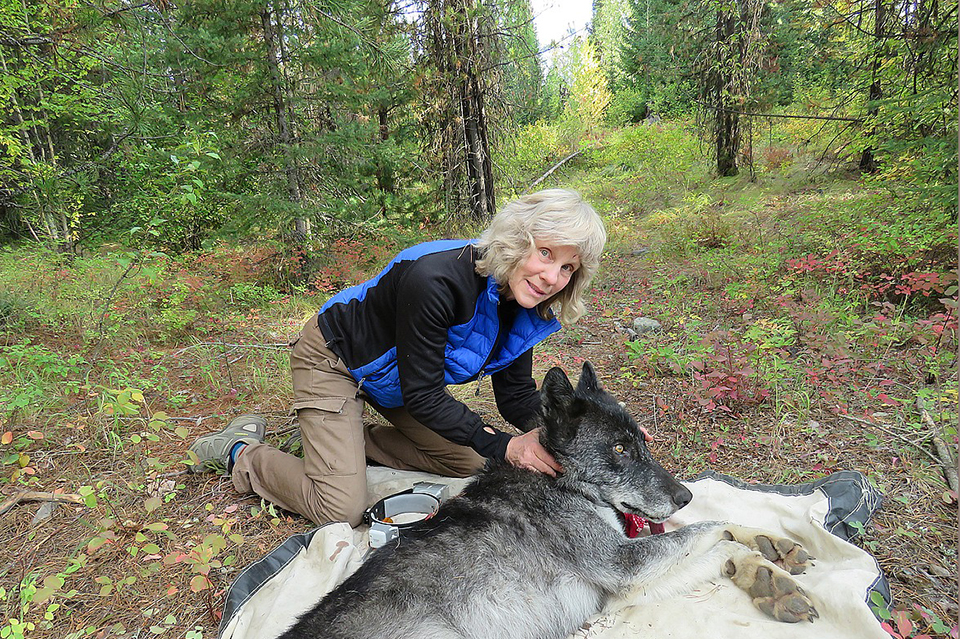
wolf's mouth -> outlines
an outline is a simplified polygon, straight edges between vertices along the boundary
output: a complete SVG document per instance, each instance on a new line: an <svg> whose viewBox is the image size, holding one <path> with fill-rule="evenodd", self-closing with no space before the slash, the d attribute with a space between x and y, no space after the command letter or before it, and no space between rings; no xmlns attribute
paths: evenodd
<svg viewBox="0 0 960 639"><path fill-rule="evenodd" d="M640 508L624 502L620 502L619 506L613 506L617 514L623 532L626 537L633 537L644 524L643 519L650 525L651 532L658 525L662 524L665 520L664 518L656 518L649 515ZM639 522L635 520L631 521L632 518L641 518ZM662 532L662 525L660 529Z"/></svg>
<svg viewBox="0 0 960 639"><path fill-rule="evenodd" d="M638 507L632 505L622 501L617 509L622 518L627 514L635 515L648 521L656 523L662 523L667 519L663 518L657 518L650 515Z"/></svg>

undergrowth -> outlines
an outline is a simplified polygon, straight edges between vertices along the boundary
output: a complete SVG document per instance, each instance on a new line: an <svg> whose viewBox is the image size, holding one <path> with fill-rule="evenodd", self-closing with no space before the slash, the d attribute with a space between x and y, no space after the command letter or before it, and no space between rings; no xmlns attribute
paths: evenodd
<svg viewBox="0 0 960 639"><path fill-rule="evenodd" d="M944 513L956 511L956 495L945 490L926 443L934 435L955 448L957 411L957 296L955 258L956 227L938 213L927 223L917 200L810 166L810 152L794 144L791 130L753 149L762 166L756 176L714 181L694 135L682 124L660 123L616 131L541 183L577 187L603 213L611 239L592 295L590 322L570 328L537 352L538 375L551 365L577 366L594 348L595 364L614 367L603 373L654 422L669 464L690 475L710 467L763 483L805 481L856 466L893 498L876 524L865 527L860 543L880 559L901 602L895 611L877 609L893 636L949 635L951 589L918 578L896 564L898 557L931 554L930 566L957 566ZM253 497L236 495L228 481L185 473L187 444L244 411L268 415L271 443L282 443L295 429L289 410L288 342L331 293L372 276L398 249L430 236L432 230L319 239L310 256L271 243L219 246L172 256L118 247L68 259L27 246L0 250L0 487L7 496L33 491L56 509L14 504L1 522L11 558L0 574L0 637L182 636L214 638L224 594L237 572L309 524ZM540 129L516 162L536 178L539 148L562 153L567 143ZM627 339L627 330L636 316L657 318L663 330Z"/></svg>

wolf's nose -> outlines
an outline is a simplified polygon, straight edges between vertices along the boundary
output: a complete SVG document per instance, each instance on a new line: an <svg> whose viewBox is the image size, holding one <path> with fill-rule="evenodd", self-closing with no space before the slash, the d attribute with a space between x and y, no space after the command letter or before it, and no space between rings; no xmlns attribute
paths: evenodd
<svg viewBox="0 0 960 639"><path fill-rule="evenodd" d="M678 484L676 489L671 496L674 504L680 509L689 504L692 499L692 495L691 491L681 484Z"/></svg>

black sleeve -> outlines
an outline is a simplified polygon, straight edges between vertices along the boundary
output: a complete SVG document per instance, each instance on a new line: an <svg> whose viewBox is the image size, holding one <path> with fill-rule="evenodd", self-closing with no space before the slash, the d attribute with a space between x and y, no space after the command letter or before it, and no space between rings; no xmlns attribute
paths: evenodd
<svg viewBox="0 0 960 639"><path fill-rule="evenodd" d="M535 418L540 408L540 398L535 381L532 376L532 359L533 349L531 348L521 355L508 367L492 375L492 385L498 409L505 420L522 431L527 432L535 426Z"/></svg>
<svg viewBox="0 0 960 639"><path fill-rule="evenodd" d="M471 313L476 297L464 296L464 290L472 291L477 287L471 282L464 282L459 272L430 268L427 263L414 265L403 276L398 284L396 329L397 361L402 394L405 408L418 421L454 443L470 446L485 458L503 459L511 436L484 423L480 417L466 406L445 392L444 363L447 330L457 322L458 314ZM472 277L472 262L468 273Z"/></svg>

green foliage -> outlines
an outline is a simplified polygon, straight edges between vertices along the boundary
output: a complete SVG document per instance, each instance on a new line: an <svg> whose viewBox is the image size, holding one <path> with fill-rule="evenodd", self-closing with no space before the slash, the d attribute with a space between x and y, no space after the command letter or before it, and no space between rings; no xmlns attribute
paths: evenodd
<svg viewBox="0 0 960 639"><path fill-rule="evenodd" d="M698 46L694 41L692 32L697 28L682 22L688 14L684 4L671 0L629 0L626 29L619 41L619 56L623 66L616 92L631 90L625 98L634 103L643 101L646 107L642 112L642 118L649 113L675 117L690 110L696 93L696 86L693 80L694 60Z"/></svg>
<svg viewBox="0 0 960 639"><path fill-rule="evenodd" d="M684 124L668 122L621 129L606 136L603 144L585 150L567 170L594 169L575 185L589 200L597 202L600 212L613 216L607 221L619 231L611 236L611 242L634 241L637 229L631 222L633 216L642 216L662 210L681 200L687 191L708 177L707 165L699 154L697 141ZM621 220L618 215L630 216Z"/></svg>
<svg viewBox="0 0 960 639"><path fill-rule="evenodd" d="M114 222L103 230L109 235L121 229L147 228L150 232L143 235L142 242L148 246L171 252L199 249L208 238L225 223L229 209L221 195L217 194L213 182L221 181L219 156L216 136L212 133L189 132L185 141L170 152L159 150L144 156L142 161L121 178L128 196L120 200L114 208Z"/></svg>
<svg viewBox="0 0 960 639"><path fill-rule="evenodd" d="M30 315L30 310L29 303L18 292L11 290L0 291L0 330L12 330L21 329L25 327Z"/></svg>
<svg viewBox="0 0 960 639"><path fill-rule="evenodd" d="M4 44L0 49L2 63L0 91L4 104L12 105L11 117L0 122L0 138L7 152L0 156L0 174L11 188L3 198L17 211L10 230L45 241L52 248L70 251L81 236L88 219L102 209L105 197L103 185L97 183L97 170L102 154L110 148L119 130L125 105L110 99L112 89L122 83L123 74L110 74L93 49L111 43L116 35L102 21L90 19L88 8L81 3L24 3L8 2L0 13L0 28L21 47ZM64 34L78 28L71 46L54 46Z"/></svg>
<svg viewBox="0 0 960 639"><path fill-rule="evenodd" d="M595 47L586 39L580 39L571 47L572 61L570 88L570 101L567 106L584 124L588 132L593 132L604 119L611 97L606 77L601 71Z"/></svg>
<svg viewBox="0 0 960 639"><path fill-rule="evenodd" d="M595 160L598 164L618 167L632 175L644 179L647 190L656 191L666 188L686 190L705 177L703 159L699 151L699 142L682 122L664 122L660 123L626 128L613 137L596 153Z"/></svg>
<svg viewBox="0 0 960 639"><path fill-rule="evenodd" d="M260 307L270 302L280 299L283 295L271 286L254 284L246 282L238 282L229 287L227 292L231 303L236 309L245 311L256 307Z"/></svg>
<svg viewBox="0 0 960 639"><path fill-rule="evenodd" d="M641 91L632 87L628 87L619 90L613 94L607 115L608 122L615 126L621 126L640 123L648 116L651 110L647 100Z"/></svg>
<svg viewBox="0 0 960 639"><path fill-rule="evenodd" d="M590 39L594 44L598 53L599 64L607 79L610 87L616 89L621 87L625 73L625 68L622 49L627 35L627 26L624 19L630 12L630 0L605 0L595 6Z"/></svg>
<svg viewBox="0 0 960 639"><path fill-rule="evenodd" d="M498 178L507 185L500 189L506 194L513 196L519 195L533 182L573 150L568 143L562 123L548 123L544 121L539 121L521 128L509 144L504 145L495 156L495 164L498 170Z"/></svg>
<svg viewBox="0 0 960 639"><path fill-rule="evenodd" d="M902 610L891 610L891 608L879 593L873 592L870 599L870 606L876 616L882 620L881 627L894 639L929 639L933 636L956 637L958 629L957 625L950 626L942 620L928 608L914 604L912 611Z"/></svg>
<svg viewBox="0 0 960 639"><path fill-rule="evenodd" d="M81 373L86 362L80 354L65 356L39 344L33 344L28 341L0 347L0 414L16 411L34 411L53 401L62 394L76 393L82 382Z"/></svg>
<svg viewBox="0 0 960 639"><path fill-rule="evenodd" d="M503 73L503 97L507 104L512 105L514 112L512 123L521 127L535 123L544 116L543 91L544 74L540 65L538 53L539 47L533 20L534 16L530 0L502 0L493 7L499 30L507 34L506 38L496 40L497 54L506 63ZM509 142L509 127L504 127L504 142Z"/></svg>

